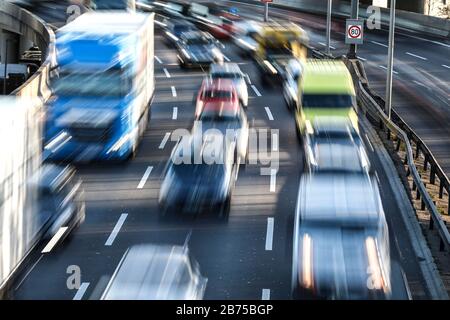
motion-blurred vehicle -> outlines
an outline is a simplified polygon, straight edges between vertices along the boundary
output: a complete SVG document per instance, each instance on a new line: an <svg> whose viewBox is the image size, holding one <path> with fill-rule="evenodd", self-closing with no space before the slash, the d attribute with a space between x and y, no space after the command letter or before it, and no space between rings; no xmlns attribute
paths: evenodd
<svg viewBox="0 0 450 320"><path fill-rule="evenodd" d="M153 29L154 14L106 13L93 12L84 14L58 31L56 43L59 75L51 80L55 95L50 101L47 112L45 150L50 152L48 159L54 161L65 161L84 162L94 160L125 160L135 155L141 138L147 126L149 115L149 110L154 91L153 48L154 44Z"/></svg>
<svg viewBox="0 0 450 320"><path fill-rule="evenodd" d="M165 26L164 29L166 35L165 39L168 44L172 46L176 46L180 38L183 33L192 31L196 31L197 29L195 25L183 19L168 19L164 21Z"/></svg>
<svg viewBox="0 0 450 320"><path fill-rule="evenodd" d="M356 106L356 96L352 78L350 73L345 65L342 61L308 59L304 66L305 66L303 74L299 82L298 101L295 115L297 127L300 133L304 133L307 120L312 121L315 117L330 116L335 117L337 116L349 118L355 128L359 133L358 124L358 117L355 110Z"/></svg>
<svg viewBox="0 0 450 320"><path fill-rule="evenodd" d="M195 116L197 119L203 109L206 105L210 105L223 107L225 109L230 109L234 110L239 108L239 97L232 80L228 79L213 79L206 77L203 81L201 86L196 96L196 103Z"/></svg>
<svg viewBox="0 0 450 320"><path fill-rule="evenodd" d="M292 275L292 294L294 299L389 299L391 295L390 258L388 228L376 181L363 174L326 173L322 174L302 176L298 196L295 216Z"/></svg>
<svg viewBox="0 0 450 320"><path fill-rule="evenodd" d="M90 4L90 7L95 10L123 10L131 12L136 12L136 0L89 0Z"/></svg>
<svg viewBox="0 0 450 320"><path fill-rule="evenodd" d="M308 37L306 32L299 26L293 23L267 23L261 26L260 32L256 35L257 47L254 57L260 72L262 82L266 84L271 83L276 84L281 83L285 69L289 61L294 58L304 61L307 55L307 51Z"/></svg>
<svg viewBox="0 0 450 320"><path fill-rule="evenodd" d="M227 79L231 80L237 92L240 101L243 106L246 107L248 106L248 95L247 80L239 67L238 63L225 63L221 64L215 64L211 65L210 70L210 76L213 81L221 79Z"/></svg>
<svg viewBox="0 0 450 320"><path fill-rule="evenodd" d="M307 119L306 128L306 133L304 139L304 146L306 169L311 172L337 172L360 173L369 173L370 167L370 162L365 149L364 145L360 136L347 117L323 117L317 117L311 122Z"/></svg>
<svg viewBox="0 0 450 320"><path fill-rule="evenodd" d="M0 155L0 183L1 187L0 208L0 298L14 296L16 286L14 283L28 264L27 258L41 242L53 236L60 227L67 227L64 236L84 220L84 207L83 192L81 182L74 174L74 169L69 167L59 167L42 163L42 130L44 110L42 102L39 98L30 98L11 96L1 96L0 101L0 144L2 148Z"/></svg>
<svg viewBox="0 0 450 320"><path fill-rule="evenodd" d="M283 96L287 106L289 110L294 110L296 106L298 98L298 92L299 84L303 71L303 66L302 62L296 59L291 59L288 63L285 70L283 84Z"/></svg>
<svg viewBox="0 0 450 320"><path fill-rule="evenodd" d="M256 52L258 45L256 38L262 27L255 21L249 21L245 20L241 21L235 23L235 29L233 37L233 41L240 49L240 54L244 57L252 57Z"/></svg>
<svg viewBox="0 0 450 320"><path fill-rule="evenodd" d="M187 247L164 245L143 244L133 246L126 251L121 260L100 299L103 300L202 300L207 283L207 279L201 275L199 266L197 262L190 254Z"/></svg>
<svg viewBox="0 0 450 320"><path fill-rule="evenodd" d="M222 134L217 132L200 134L197 130L190 138L184 137L177 143L167 164L159 195L160 218L175 214L182 214L192 216L196 216L204 213L217 216L224 220L228 219L230 209L232 194L239 169L234 160L236 147L232 144L228 147ZM195 139L199 139L199 145L196 145Z"/></svg>
<svg viewBox="0 0 450 320"><path fill-rule="evenodd" d="M234 143L235 147L235 157L234 161L245 165L248 155L249 127L246 113L233 97L236 93L232 88L232 82L228 80L217 80L210 86L205 86L204 90L203 105L195 119L201 122L200 136L204 131L213 130L219 130L223 136L227 138L227 143ZM232 96L231 101L224 97L226 92L232 92ZM198 134L194 125L193 135Z"/></svg>
<svg viewBox="0 0 450 320"><path fill-rule="evenodd" d="M39 217L41 225L49 225L42 238L49 239L53 237L61 227L66 227L65 235L67 235L84 221L85 217L85 213L84 192L81 179L76 176L75 168L71 166L58 166L51 164L43 164L40 171L38 171L30 183L36 184L39 191L38 204L39 202Z"/></svg>
<svg viewBox="0 0 450 320"><path fill-rule="evenodd" d="M192 31L184 33L180 36L180 40L177 44L178 58L182 67L203 67L208 68L213 63L223 63L223 55L219 47L219 43L209 33L201 31Z"/></svg>

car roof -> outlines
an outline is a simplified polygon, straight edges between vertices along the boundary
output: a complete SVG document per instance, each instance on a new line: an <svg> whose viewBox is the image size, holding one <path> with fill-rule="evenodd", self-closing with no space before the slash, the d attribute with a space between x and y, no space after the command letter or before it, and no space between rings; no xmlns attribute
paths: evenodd
<svg viewBox="0 0 450 320"><path fill-rule="evenodd" d="M165 292L168 287L172 287L179 280L175 277L185 265L188 260L188 252L186 248L179 246L144 244L132 246L124 255L113 275L108 286L103 295L103 298L110 299L144 299L169 297L177 293L171 292ZM164 286L161 285L163 281L166 281Z"/></svg>
<svg viewBox="0 0 450 320"><path fill-rule="evenodd" d="M330 116L319 116L310 121L310 122L314 135L318 135L326 133L333 134L343 134L347 133L350 135L357 135L356 129L354 127L352 123L348 117Z"/></svg>
<svg viewBox="0 0 450 320"><path fill-rule="evenodd" d="M375 226L379 224L380 219L384 219L384 213L381 205L381 201L378 188L372 179L366 174L360 173L356 174L342 173L318 173L311 175L306 175L302 176L299 190L298 205L297 210L300 210L301 223L324 224L328 224L336 226Z"/></svg>
<svg viewBox="0 0 450 320"><path fill-rule="evenodd" d="M342 61L330 60L308 59L305 65L302 84L302 90L304 93L317 94L346 94L355 95L355 91L352 78L346 66Z"/></svg>
<svg viewBox="0 0 450 320"><path fill-rule="evenodd" d="M213 37L207 32L194 30L192 31L184 32L182 36L187 39L195 39L200 37L204 37L211 38Z"/></svg>
<svg viewBox="0 0 450 320"><path fill-rule="evenodd" d="M224 79L218 78L220 79L214 79L206 78L203 83L204 83L204 90L223 91L235 91L233 81L230 79Z"/></svg>
<svg viewBox="0 0 450 320"><path fill-rule="evenodd" d="M238 64L236 63L224 63L220 64L212 64L210 67L210 71L211 75L213 73L238 73L241 71Z"/></svg>

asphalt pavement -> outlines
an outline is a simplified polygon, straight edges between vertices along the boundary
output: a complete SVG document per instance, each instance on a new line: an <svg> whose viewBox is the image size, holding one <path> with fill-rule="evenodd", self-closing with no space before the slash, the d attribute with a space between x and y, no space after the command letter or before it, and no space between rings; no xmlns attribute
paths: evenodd
<svg viewBox="0 0 450 320"><path fill-rule="evenodd" d="M263 297L273 299L290 299L293 219L300 177L303 171L303 153L296 136L294 119L284 103L280 89L263 87L253 61L240 58L234 45L226 43L225 54L228 59L239 63L242 70L250 76L248 119L253 128L279 130L280 168L275 178L260 175L261 163L241 168L233 195L229 220L225 223L216 219L214 214L194 220L183 218L166 221L159 220L157 200L163 170L175 142L169 140L163 144L165 135L178 128L191 128L194 117L193 97L205 73L201 70L183 70L178 66L175 50L166 46L161 35L157 32L155 42L155 64L156 92L150 122L135 159L123 164L92 164L79 167L79 174L83 180L86 194L86 220L71 236L48 253L41 253L43 246L36 249L23 275L16 284L15 299L98 299L107 279L111 276L127 248L139 243L182 244L191 232L189 247L193 255L199 262L202 274L209 279L204 299L259 299ZM396 203L391 189L372 149L382 147L365 141L370 159L378 175L383 203L389 226L392 257L398 261L408 281L398 272L393 280L396 298L407 298L407 288L411 289L414 300L427 298L424 282ZM82 286L77 290L68 288L68 267L74 265L80 267ZM115 228L120 219L120 229Z"/></svg>

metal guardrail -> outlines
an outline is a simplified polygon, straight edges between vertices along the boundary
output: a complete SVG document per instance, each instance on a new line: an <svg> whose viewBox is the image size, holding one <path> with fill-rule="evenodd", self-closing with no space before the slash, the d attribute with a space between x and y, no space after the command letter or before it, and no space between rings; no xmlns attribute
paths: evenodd
<svg viewBox="0 0 450 320"><path fill-rule="evenodd" d="M374 120L378 122L380 129L387 129L387 136L389 140L393 134L399 139L396 147L398 152L402 142L405 146L406 152L405 162L408 166L406 173L407 176L411 175L413 179L413 191L417 191L417 199L421 199L422 209L427 208L430 213L429 229L436 227L440 238L440 249L450 251L450 233L447 227L428 192L416 167L414 160L419 156L420 151L425 155L424 170L426 170L427 165L431 164L430 175L430 183L435 183L436 174L440 180L440 188L439 197L442 198L443 194L444 187L449 195L449 180L436 160L425 144L403 120L393 109L391 121L383 111L384 101L378 96L372 93L368 85L363 67L359 60L345 60L348 66L350 63L352 75L356 84L357 96L358 105L363 112ZM415 155L411 144L411 140L417 146Z"/></svg>

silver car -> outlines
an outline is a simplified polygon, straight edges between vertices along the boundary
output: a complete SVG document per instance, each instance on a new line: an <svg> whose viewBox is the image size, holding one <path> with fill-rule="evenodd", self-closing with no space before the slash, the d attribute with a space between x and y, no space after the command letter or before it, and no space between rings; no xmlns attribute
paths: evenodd
<svg viewBox="0 0 450 320"><path fill-rule="evenodd" d="M236 46L240 48L242 56L252 56L256 52L258 44L255 38L258 35L261 28L259 24L255 21L239 21L235 23L236 28L236 32L233 36L233 40Z"/></svg>
<svg viewBox="0 0 450 320"><path fill-rule="evenodd" d="M248 94L247 81L248 81L246 77L240 69L237 63L223 63L221 64L215 64L211 65L210 70L210 77L213 79L228 79L232 80L234 86L238 94L240 102L244 107L248 107Z"/></svg>
<svg viewBox="0 0 450 320"><path fill-rule="evenodd" d="M376 182L367 175L359 174L328 174L304 175L301 180L295 216L292 275L292 294L294 299L389 299L391 295L391 273L388 228Z"/></svg>
<svg viewBox="0 0 450 320"><path fill-rule="evenodd" d="M301 62L297 59L293 59L288 62L284 75L283 88L283 95L289 110L293 110L296 107L298 94L299 83L303 70L303 66Z"/></svg>
<svg viewBox="0 0 450 320"><path fill-rule="evenodd" d="M207 279L201 276L198 264L189 254L187 247L163 245L142 244L144 245L135 245L127 250L119 263L100 300L202 300L207 283Z"/></svg>
<svg viewBox="0 0 450 320"><path fill-rule="evenodd" d="M370 163L361 138L347 117L316 117L312 122L306 121L306 132L303 140L304 146L306 169L311 172L322 172L326 171L330 172L352 172L369 173L370 167Z"/></svg>

